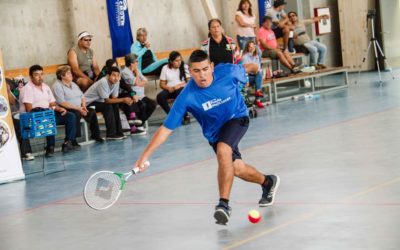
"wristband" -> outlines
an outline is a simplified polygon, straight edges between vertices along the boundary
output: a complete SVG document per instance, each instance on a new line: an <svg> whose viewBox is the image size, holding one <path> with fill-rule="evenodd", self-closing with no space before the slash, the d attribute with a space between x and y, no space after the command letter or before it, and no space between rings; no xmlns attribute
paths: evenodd
<svg viewBox="0 0 400 250"><path fill-rule="evenodd" d="M133 91L130 93L131 97L132 97L136 95L136 93L137 92Z"/></svg>

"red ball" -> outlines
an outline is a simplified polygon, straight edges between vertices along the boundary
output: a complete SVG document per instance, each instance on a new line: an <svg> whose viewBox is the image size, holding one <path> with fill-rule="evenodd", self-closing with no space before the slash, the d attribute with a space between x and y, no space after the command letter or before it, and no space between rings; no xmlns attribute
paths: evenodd
<svg viewBox="0 0 400 250"><path fill-rule="evenodd" d="M249 210L248 217L249 221L252 223L258 223L261 219L261 214L256 210L251 210L250 212Z"/></svg>

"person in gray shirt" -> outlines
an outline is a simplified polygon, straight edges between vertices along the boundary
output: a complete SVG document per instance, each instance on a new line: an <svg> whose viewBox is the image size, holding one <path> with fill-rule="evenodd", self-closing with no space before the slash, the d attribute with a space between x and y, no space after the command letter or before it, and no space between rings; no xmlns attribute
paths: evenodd
<svg viewBox="0 0 400 250"><path fill-rule="evenodd" d="M105 120L106 128L106 135L107 139L114 140L119 140L127 138L123 134L119 112L119 104L124 103L128 105L132 105L133 101L132 97L118 98L119 92L120 70L116 67L111 67L108 71L106 76L102 78L89 87L89 88L84 94L88 106L94 106L97 112L102 112Z"/></svg>
<svg viewBox="0 0 400 250"><path fill-rule="evenodd" d="M290 35L293 37L293 25L291 24L289 19L284 10L285 6L287 3L283 0L275 0L273 4L273 7L267 10L266 16L268 16L272 18L273 25L272 28L275 34L277 40L283 36L284 46L285 51L288 47L288 43Z"/></svg>
<svg viewBox="0 0 400 250"><path fill-rule="evenodd" d="M105 141L101 137L98 122L95 110L90 108L87 108L85 99L83 93L80 89L77 84L73 82L73 78L70 66L65 65L59 67L56 72L57 79L53 86L53 92L57 103L61 106L65 108L69 111L75 114L76 118L76 137L81 137L81 132L80 121L83 117L85 121L89 123L89 127L91 131L91 138L101 143ZM76 141L72 143L77 144Z"/></svg>
<svg viewBox="0 0 400 250"><path fill-rule="evenodd" d="M157 104L155 101L145 96L145 87L147 80L142 74L139 70L137 64L138 64L136 55L132 54L125 55L125 66L121 71L121 77L132 89L135 93L134 97L135 101L134 105L130 106L125 105L122 107L129 120L129 113L134 112L141 121L143 125L154 112L156 108ZM120 97L125 97L130 95L126 93L120 93ZM137 134L134 128L133 134ZM141 130L140 128L137 129Z"/></svg>

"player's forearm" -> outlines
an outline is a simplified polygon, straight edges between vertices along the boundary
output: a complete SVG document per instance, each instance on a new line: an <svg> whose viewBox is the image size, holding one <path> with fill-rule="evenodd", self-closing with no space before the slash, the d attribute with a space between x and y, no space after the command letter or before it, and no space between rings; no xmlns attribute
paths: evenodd
<svg viewBox="0 0 400 250"><path fill-rule="evenodd" d="M141 159L146 160L152 155L152 153L166 141L172 132L173 131L163 126L160 126L158 130L155 133L149 144L147 146L142 154Z"/></svg>

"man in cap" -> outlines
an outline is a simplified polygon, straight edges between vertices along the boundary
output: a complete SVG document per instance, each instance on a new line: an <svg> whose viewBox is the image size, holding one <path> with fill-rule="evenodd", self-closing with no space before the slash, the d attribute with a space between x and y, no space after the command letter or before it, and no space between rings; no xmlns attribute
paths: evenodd
<svg viewBox="0 0 400 250"><path fill-rule="evenodd" d="M68 63L71 67L74 78L74 83L75 81L84 93L93 83L100 71L93 49L90 48L93 35L92 35L86 31L84 31L78 34L78 41L77 45L71 48L68 52Z"/></svg>

